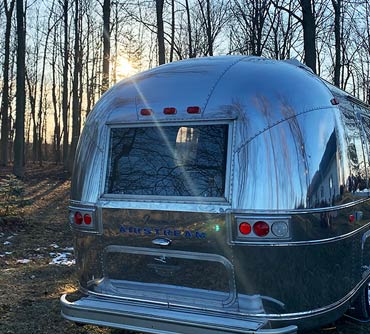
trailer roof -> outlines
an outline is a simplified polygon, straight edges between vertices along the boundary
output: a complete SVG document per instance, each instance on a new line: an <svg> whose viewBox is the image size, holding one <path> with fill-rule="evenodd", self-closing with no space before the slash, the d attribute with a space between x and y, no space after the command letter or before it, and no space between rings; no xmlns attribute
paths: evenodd
<svg viewBox="0 0 370 334"><path fill-rule="evenodd" d="M332 97L327 86L323 84L322 80L309 71L301 69L303 65L298 62L293 63L249 56L221 56L190 59L166 64L133 76L118 83L105 93L95 107L90 117L94 119L98 118L100 124L118 124L147 121L158 121L237 118L248 111L253 114L256 104L267 103L274 109L281 109L281 105L289 105L298 112L328 105ZM187 107L196 106L201 110L199 114L187 114ZM163 108L176 108L176 115L164 115ZM141 109L150 109L154 112L149 118L140 114Z"/></svg>

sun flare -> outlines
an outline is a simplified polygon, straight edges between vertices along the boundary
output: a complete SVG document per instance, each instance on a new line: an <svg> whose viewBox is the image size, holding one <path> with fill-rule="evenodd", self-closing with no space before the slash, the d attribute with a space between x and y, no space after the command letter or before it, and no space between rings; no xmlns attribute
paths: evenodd
<svg viewBox="0 0 370 334"><path fill-rule="evenodd" d="M122 57L118 57L117 62L117 74L119 78L124 78L132 75L135 73L135 69L127 58L120 56Z"/></svg>

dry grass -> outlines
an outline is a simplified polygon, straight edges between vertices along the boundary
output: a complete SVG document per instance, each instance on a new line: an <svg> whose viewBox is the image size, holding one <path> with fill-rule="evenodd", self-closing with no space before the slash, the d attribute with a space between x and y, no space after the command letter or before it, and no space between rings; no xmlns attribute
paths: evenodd
<svg viewBox="0 0 370 334"><path fill-rule="evenodd" d="M52 259L50 253L72 246L72 237L67 220L67 212L70 183L67 173L60 167L50 165L40 167L32 166L27 168L24 184L25 192L22 205L12 212L11 217L3 217L0 221L0 291L0 334L16 334L51 333L55 334L100 333L119 333L114 330L92 326L79 327L72 323L63 319L60 315L59 297L64 293L74 291L77 286L74 267L48 264ZM0 173L0 180L10 173L10 169L1 168ZM29 259L29 263L19 263L19 260ZM59 245L56 250L53 245Z"/></svg>

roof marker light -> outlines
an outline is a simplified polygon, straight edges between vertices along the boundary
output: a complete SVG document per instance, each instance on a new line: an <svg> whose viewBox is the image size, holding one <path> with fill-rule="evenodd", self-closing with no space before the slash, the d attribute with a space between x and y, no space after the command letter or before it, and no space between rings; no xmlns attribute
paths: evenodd
<svg viewBox="0 0 370 334"><path fill-rule="evenodd" d="M177 113L177 109L173 107L167 107L163 109L163 113L167 115L172 115Z"/></svg>
<svg viewBox="0 0 370 334"><path fill-rule="evenodd" d="M200 114L200 107L198 106L191 106L187 108L187 113L192 114Z"/></svg>
<svg viewBox="0 0 370 334"><path fill-rule="evenodd" d="M334 98L330 100L331 104L334 105L338 105L339 103L339 101L335 98Z"/></svg>
<svg viewBox="0 0 370 334"><path fill-rule="evenodd" d="M149 108L145 108L140 110L140 114L143 116L150 116L154 114L153 110Z"/></svg>

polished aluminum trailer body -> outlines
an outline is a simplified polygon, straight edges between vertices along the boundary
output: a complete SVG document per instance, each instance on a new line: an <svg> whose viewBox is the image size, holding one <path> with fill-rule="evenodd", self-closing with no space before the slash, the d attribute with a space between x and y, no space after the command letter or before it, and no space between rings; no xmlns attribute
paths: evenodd
<svg viewBox="0 0 370 334"><path fill-rule="evenodd" d="M335 320L343 314L367 285L369 277L370 249L368 240L370 215L368 202L370 122L370 110L359 101L320 79L300 63L269 60L256 57L226 56L186 60L161 66L120 82L105 93L87 119L78 147L72 180L70 219L74 232L81 297L74 301L68 296L62 296L62 315L73 321L158 333L294 333L298 329L317 327Z"/></svg>

